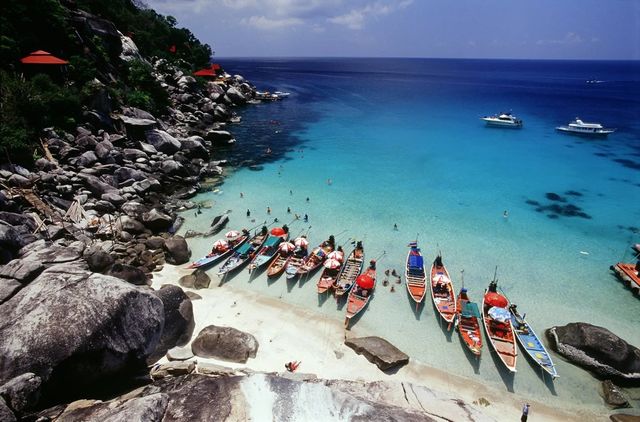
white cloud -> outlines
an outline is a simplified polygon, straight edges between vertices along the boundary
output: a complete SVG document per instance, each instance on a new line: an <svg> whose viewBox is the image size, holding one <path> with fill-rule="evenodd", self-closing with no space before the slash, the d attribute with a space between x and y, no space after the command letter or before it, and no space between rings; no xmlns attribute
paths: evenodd
<svg viewBox="0 0 640 422"><path fill-rule="evenodd" d="M367 4L362 7L350 10L349 12L329 18L328 21L335 24L342 25L354 30L358 30L363 28L368 18L374 18L380 16L387 15L397 10L403 9L409 6L413 3L413 0L402 0L400 1L375 1L377 2Z"/></svg>
<svg viewBox="0 0 640 422"><path fill-rule="evenodd" d="M582 37L578 34L573 32L568 32L564 37L560 39L550 40L539 40L535 43L538 45L570 45L579 44L584 41Z"/></svg>
<svg viewBox="0 0 640 422"><path fill-rule="evenodd" d="M297 26L304 24L304 20L297 18L290 17L292 18L273 19L263 16L250 16L252 17L242 19L240 23L262 30L271 30Z"/></svg>

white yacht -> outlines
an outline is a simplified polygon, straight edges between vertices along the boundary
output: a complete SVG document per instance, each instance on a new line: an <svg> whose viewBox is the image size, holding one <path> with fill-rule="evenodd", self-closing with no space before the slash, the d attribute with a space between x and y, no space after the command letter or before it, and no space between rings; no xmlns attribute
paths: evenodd
<svg viewBox="0 0 640 422"><path fill-rule="evenodd" d="M289 92L277 91L273 92L280 97L283 98L287 97L291 94Z"/></svg>
<svg viewBox="0 0 640 422"><path fill-rule="evenodd" d="M578 118L577 118L565 126L556 127L556 130L564 132L582 135L593 136L606 136L611 133L615 132L616 129L609 128L605 128L599 123L587 123Z"/></svg>
<svg viewBox="0 0 640 422"><path fill-rule="evenodd" d="M488 126L502 127L517 128L521 128L523 124L522 120L513 115L509 112L503 112L498 115L488 116L482 117L481 120L485 121Z"/></svg>

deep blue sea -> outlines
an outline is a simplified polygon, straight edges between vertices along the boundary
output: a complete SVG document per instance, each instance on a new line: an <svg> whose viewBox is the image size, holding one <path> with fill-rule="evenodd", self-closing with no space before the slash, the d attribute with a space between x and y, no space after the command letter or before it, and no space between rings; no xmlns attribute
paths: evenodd
<svg viewBox="0 0 640 422"><path fill-rule="evenodd" d="M309 215L309 223L291 222L293 235L308 231L313 245L333 234L348 250L351 239L363 239L368 259L381 256L379 268L403 272L407 243L417 238L429 264L439 250L458 290L463 268L465 285L478 302L496 267L500 285L541 336L547 327L581 321L603 326L640 347L640 301L610 274L609 266L621 260L632 261L630 244L640 242L640 62L619 62L329 58L325 59L216 59L230 73L243 75L260 89L288 91L292 95L283 101L237 108L243 123L229 126L238 142L221 156L241 166L216 190L196 197L214 206L199 218L188 212L186 228L205 230L212 216L231 209L229 228L248 227L274 217L290 224L293 213ZM414 359L499 389L567 408L602 408L597 379L553 354L561 377L552 384L521 354L515 378L503 373L487 344L479 365L469 358L455 333L451 337L441 325L429 300L416 314L403 285L396 285L392 276L390 286L379 286L366 312L352 327L353 334L377 334L390 340ZM284 278L268 284L264 274L251 281L245 272L228 281L237 287L255 290L342 320L345 309L334 301L316 297L315 286L319 274L304 283L288 284ZM606 139L587 139L555 132L554 128L577 117L618 129ZM509 110L525 121L521 130L486 128L479 117ZM213 239L191 239L194 258L206 254Z"/></svg>

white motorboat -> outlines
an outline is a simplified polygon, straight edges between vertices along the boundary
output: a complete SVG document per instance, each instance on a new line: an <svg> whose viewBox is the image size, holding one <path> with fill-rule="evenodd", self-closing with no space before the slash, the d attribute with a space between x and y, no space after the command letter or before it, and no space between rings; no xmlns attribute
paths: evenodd
<svg viewBox="0 0 640 422"><path fill-rule="evenodd" d="M275 91L274 94L275 94L281 98L287 97L291 94L289 92L277 91Z"/></svg>
<svg viewBox="0 0 640 422"><path fill-rule="evenodd" d="M606 136L611 133L615 132L616 129L609 128L605 128L599 123L587 123L578 118L576 119L565 126L556 127L556 130L563 132L589 136Z"/></svg>
<svg viewBox="0 0 640 422"><path fill-rule="evenodd" d="M500 127L517 128L521 128L523 124L522 120L513 115L509 112L503 112L498 115L488 116L482 117L481 120L485 121L488 126Z"/></svg>

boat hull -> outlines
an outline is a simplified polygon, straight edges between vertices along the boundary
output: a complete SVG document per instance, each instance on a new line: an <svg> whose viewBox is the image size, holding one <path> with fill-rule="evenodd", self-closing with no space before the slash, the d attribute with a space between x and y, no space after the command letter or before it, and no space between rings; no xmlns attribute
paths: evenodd
<svg viewBox="0 0 640 422"><path fill-rule="evenodd" d="M359 314L368 304L376 287L376 270L373 268L369 268L365 273L373 279L373 287L369 289L367 294L363 295L359 293L357 288L352 288L349 293L347 301L347 306L345 322L347 328L352 318Z"/></svg>
<svg viewBox="0 0 640 422"><path fill-rule="evenodd" d="M452 283L448 272L444 264L440 265L437 264L436 260L432 265L430 274L431 274L430 290L433 304L439 314L444 321L450 324L453 322L457 313L457 305Z"/></svg>
<svg viewBox="0 0 640 422"><path fill-rule="evenodd" d="M508 370L513 373L518 372L516 371L517 351L515 336L511 322L509 320L504 327L498 329L493 320L488 314L490 306L485 303L485 297L483 295L482 308L482 313L483 325L485 329L485 333L492 347L496 352L501 361ZM489 292L485 290L485 295Z"/></svg>
<svg viewBox="0 0 640 422"><path fill-rule="evenodd" d="M409 252L407 258L405 277L405 283L409 294L417 305L423 301L426 293L426 276L423 263L422 262L422 256L418 248L412 248ZM419 257L420 265L411 265L412 256Z"/></svg>
<svg viewBox="0 0 640 422"><path fill-rule="evenodd" d="M531 360L555 379L558 375L550 355L534 331L524 318L520 318L511 311L511 323L514 328L515 335L521 347L529 358Z"/></svg>

